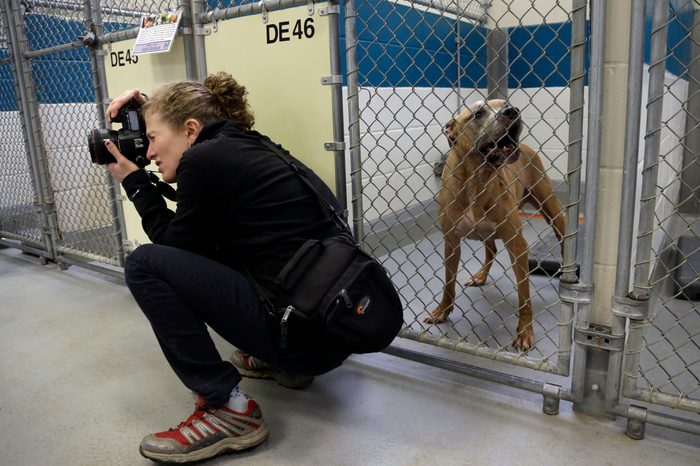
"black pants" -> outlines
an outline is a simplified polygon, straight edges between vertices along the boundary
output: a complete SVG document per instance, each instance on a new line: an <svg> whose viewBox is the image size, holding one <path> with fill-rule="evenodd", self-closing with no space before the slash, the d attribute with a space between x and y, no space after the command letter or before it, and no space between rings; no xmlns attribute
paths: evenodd
<svg viewBox="0 0 700 466"><path fill-rule="evenodd" d="M345 357L340 357L314 343L319 338L304 338L310 345L293 351L279 349L279 326L268 313L251 282L239 272L208 258L183 250L166 246L149 244L138 247L126 260L125 269L126 282L138 304L150 322L166 358L176 374L187 387L202 396L213 407L227 402L230 392L242 378L230 362L222 360L208 332L207 325L234 346L261 359L277 369L293 374L314 375L324 373L340 365Z"/></svg>

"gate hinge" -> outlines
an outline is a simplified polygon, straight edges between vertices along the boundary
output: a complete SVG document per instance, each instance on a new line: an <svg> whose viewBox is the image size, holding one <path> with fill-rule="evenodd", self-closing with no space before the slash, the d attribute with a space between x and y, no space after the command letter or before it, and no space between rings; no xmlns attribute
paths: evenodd
<svg viewBox="0 0 700 466"><path fill-rule="evenodd" d="M550 415L555 415L559 413L559 394L561 390L561 386L556 384L545 383L543 387L543 413Z"/></svg>
<svg viewBox="0 0 700 466"><path fill-rule="evenodd" d="M560 282L559 291L561 301L570 303L587 304L591 303L593 292L593 285L588 285L580 283L574 283Z"/></svg>
<svg viewBox="0 0 700 466"><path fill-rule="evenodd" d="M324 143L324 149L327 151L344 151L346 147L346 146L344 142L326 142L328 143Z"/></svg>
<svg viewBox="0 0 700 466"><path fill-rule="evenodd" d="M332 75L328 76L325 76L321 78L321 83L324 85L336 85L341 84L343 83L343 79L342 75Z"/></svg>
<svg viewBox="0 0 700 466"><path fill-rule="evenodd" d="M576 328L574 330L574 339L576 343L609 351L622 351L624 347L624 335L612 335L609 327L597 326L592 326L586 329Z"/></svg>
<svg viewBox="0 0 700 466"><path fill-rule="evenodd" d="M635 300L629 297L620 297L614 296L612 300L612 312L615 316L637 320L644 320L648 318L649 314L649 300Z"/></svg>
<svg viewBox="0 0 700 466"><path fill-rule="evenodd" d="M212 29L215 33L217 27L213 27L196 27L194 30L194 36L207 36L212 34ZM190 27L183 27L180 29L183 35L193 35L192 33L193 29Z"/></svg>
<svg viewBox="0 0 700 466"><path fill-rule="evenodd" d="M340 9L338 4L333 4L335 5L329 5L323 8L319 8L319 15L322 16L330 15L335 14L340 14Z"/></svg>

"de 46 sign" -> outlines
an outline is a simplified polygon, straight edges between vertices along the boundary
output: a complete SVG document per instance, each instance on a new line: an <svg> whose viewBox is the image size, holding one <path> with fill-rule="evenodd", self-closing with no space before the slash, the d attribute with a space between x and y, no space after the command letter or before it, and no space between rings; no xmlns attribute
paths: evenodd
<svg viewBox="0 0 700 466"><path fill-rule="evenodd" d="M273 44L279 42L288 42L292 40L309 39L313 37L315 33L314 21L313 18L306 18L305 20L299 19L296 22L284 21L277 23L268 24L266 27L266 34L267 44Z"/></svg>

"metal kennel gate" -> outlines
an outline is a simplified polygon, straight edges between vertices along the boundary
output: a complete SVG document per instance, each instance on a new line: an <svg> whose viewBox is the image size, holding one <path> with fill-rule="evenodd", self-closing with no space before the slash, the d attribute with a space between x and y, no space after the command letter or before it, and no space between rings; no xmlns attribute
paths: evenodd
<svg viewBox="0 0 700 466"><path fill-rule="evenodd" d="M441 127L463 108L464 104L489 97L506 97L521 110L526 126L522 140L538 150L568 213L563 280L576 283L576 245L578 230L583 119L584 51L586 45L585 2L572 12L559 5L546 12L506 8L497 14L480 1L415 1L411 2L355 2L357 10L346 12L348 50L356 49L348 57L349 125L354 228L369 250L382 257L405 302L405 326L400 337L561 375L568 375L571 351L574 301L561 301L558 278L531 274L536 340L534 348L527 353L513 351L510 347L516 325L518 300L509 259L504 252L498 253L490 280L482 287L458 291L454 310L446 324L424 324L423 319L439 300L443 285L442 238L436 226L435 196L440 187L440 163L449 145ZM530 265L533 270L543 263L562 263L558 242L546 223L532 214L525 218L530 243L539 247L540 253ZM462 280L479 269L483 252L478 243L463 242ZM522 26L523 14L537 20L537 24Z"/></svg>
<svg viewBox="0 0 700 466"><path fill-rule="evenodd" d="M113 183L104 170L90 163L86 140L88 131L101 123L94 91L99 88L93 66L94 61L87 47L94 38L88 27L92 20L89 3L40 1L30 2L3 2L4 31L10 39L13 75L18 80L15 107L4 113L7 118L23 121L14 138L21 133L25 135L32 185L21 177L14 177L12 182L22 184L27 190L31 185L34 191L36 212L42 223L33 230L40 239L37 253L65 264L77 263L88 266L93 262L117 266L123 264L121 230ZM27 235L7 234L3 232L2 237L19 240L22 250L32 243ZM3 163L18 156L12 149L0 154Z"/></svg>
<svg viewBox="0 0 700 466"><path fill-rule="evenodd" d="M630 428L631 436L639 438L644 435L644 420L656 414L652 409L669 408L700 414L700 238L698 174L700 147L698 132L700 119L699 90L700 22L694 2L670 2L656 1L646 16L652 18L647 96L642 94L643 75L646 71L643 58L643 27L633 28L631 58L629 102L628 111L630 115L625 146L626 179L623 183L623 215L620 232L621 244L629 245L621 249L618 259L621 269L615 288L613 334L627 335L623 351L613 354L614 367L622 367L620 386L609 386L608 398L617 401L631 400L644 404L630 406L630 417L636 421ZM665 419L668 423L679 429L700 432L700 423L687 417ZM641 168L641 196L634 196L635 178L639 175L638 160ZM644 2L637 2L638 14L644 19ZM639 216L635 234L635 205L638 198ZM640 119L646 102L646 119ZM630 248L636 238L636 253ZM630 266L634 272L630 281Z"/></svg>

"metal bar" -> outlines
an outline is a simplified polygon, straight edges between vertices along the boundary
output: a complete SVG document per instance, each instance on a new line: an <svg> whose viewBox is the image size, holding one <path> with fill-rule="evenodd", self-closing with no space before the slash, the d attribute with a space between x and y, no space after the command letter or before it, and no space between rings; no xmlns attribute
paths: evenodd
<svg viewBox="0 0 700 466"><path fill-rule="evenodd" d="M108 264L104 264L104 258L100 257L95 259L97 263L85 261L86 257L78 256L72 257L64 253L59 255L59 262L66 264L80 267L116 278L124 281L124 273L123 268L117 269L109 267Z"/></svg>
<svg viewBox="0 0 700 466"><path fill-rule="evenodd" d="M637 164L638 160L644 61L646 0L633 0L631 7L629 64L623 170L618 245L616 281L614 295L620 299L628 296L631 270L633 232L634 226L635 199L637 180ZM619 399L624 352L611 352L609 361L605 401L609 406L617 403ZM624 335L626 322L625 317L613 316L611 335Z"/></svg>
<svg viewBox="0 0 700 466"><path fill-rule="evenodd" d="M589 78L588 138L587 143L586 168L586 184L584 206L584 216L588 234L582 236L582 252L580 276L579 282L589 285L593 284L593 269L595 249L595 235L598 186L600 163L603 94L605 33L606 0L591 0L591 36ZM585 306L587 312L588 304L579 307L579 313Z"/></svg>
<svg viewBox="0 0 700 466"><path fill-rule="evenodd" d="M47 48L28 51L23 55L27 58L31 58L42 55L57 52L61 52L78 48L84 47L85 45L81 40L77 40L71 43L62 44Z"/></svg>
<svg viewBox="0 0 700 466"><path fill-rule="evenodd" d="M696 413L700 413L700 400L691 399L681 396L675 396L652 390L645 390L637 389L626 395L629 398L650 403L664 406L675 409L680 409Z"/></svg>
<svg viewBox="0 0 700 466"><path fill-rule="evenodd" d="M585 51L586 41L586 16L587 0L574 0L572 6L572 32L570 92L570 118L567 171L568 198L566 204L566 232L564 236L564 248L561 281L574 283L578 280L576 274L579 206L580 200L584 106Z"/></svg>
<svg viewBox="0 0 700 466"><path fill-rule="evenodd" d="M29 9L33 7L39 7L60 9L68 11L83 11L84 6L81 1L70 2L66 1L46 0L25 0L24 2ZM141 17L150 13L146 11L124 10L117 7L104 6L100 10L106 13L127 17Z"/></svg>
<svg viewBox="0 0 700 466"><path fill-rule="evenodd" d="M562 265L562 275L560 279L563 282L575 283L578 279L576 275L578 223L580 194L583 125L586 28L587 0L574 0L571 13L572 29L570 95L570 118L568 167L567 172L568 198L566 206L566 221ZM577 399L583 400L585 384L587 360L587 348L577 343L574 347L572 378L572 390ZM576 313L577 318L576 327L581 328L589 328L588 316L581 313ZM578 304L569 304L562 302L562 317L564 312L573 315ZM565 338L570 341L571 337L570 332Z"/></svg>
<svg viewBox="0 0 700 466"><path fill-rule="evenodd" d="M647 411L644 421L648 423L698 435L700 435L700 423L689 419L685 419L665 414ZM611 410L612 413L623 417L630 418L629 409L629 405L618 405Z"/></svg>
<svg viewBox="0 0 700 466"><path fill-rule="evenodd" d="M202 13L206 11L206 4L204 0L192 0L192 9L191 26L194 32L195 30L194 41L194 56L196 67L196 79L199 81L203 80L207 75L206 55L205 48L204 35L196 33L202 26L198 19Z"/></svg>
<svg viewBox="0 0 700 466"><path fill-rule="evenodd" d="M501 373L487 369L469 365L455 361L441 358L392 345L383 350L384 353L405 359L412 360L421 363L474 377L540 394L544 394L544 384L517 376ZM567 401L575 401L572 393L561 388L558 393L558 398Z"/></svg>
<svg viewBox="0 0 700 466"><path fill-rule="evenodd" d="M446 5L429 0L407 0L407 3L411 3L413 5L423 6L437 10L442 14L447 13L456 15L459 19L464 18L474 21L478 23L483 23L484 21L483 15L478 15L470 12L465 8L459 8Z"/></svg>
<svg viewBox="0 0 700 466"><path fill-rule="evenodd" d="M667 50L667 37L669 6L669 0L658 0L654 2L651 37L651 50L649 70L649 83L645 141L644 162L638 236L635 272L632 296L636 299L647 299L649 292L650 259L652 245L658 172L658 160L660 149L665 71L665 65Z"/></svg>
<svg viewBox="0 0 700 466"><path fill-rule="evenodd" d="M540 360L521 354L510 353L502 350L469 344L464 341L456 341L447 339L442 335L436 336L410 330L411 329L404 329L399 334L400 337L424 343L428 343L435 346L457 351L511 364L549 373L560 375L558 371L558 367L545 360Z"/></svg>
<svg viewBox="0 0 700 466"><path fill-rule="evenodd" d="M557 373L568 376L570 372L571 365L572 343L572 328L574 317L574 305L570 303L561 302L560 320L557 324L559 328L559 339L557 357Z"/></svg>
<svg viewBox="0 0 700 466"><path fill-rule="evenodd" d="M628 296L631 269L633 232L634 226L635 196L637 181L637 164L638 160L644 61L646 0L633 0L631 11L631 23L627 102L621 203L621 214L618 241L617 274L615 288L615 296L624 297Z"/></svg>
<svg viewBox="0 0 700 466"><path fill-rule="evenodd" d="M508 99L508 78L509 74L508 51L508 46L509 36L506 32L499 28L489 29L486 40L487 44L487 65L486 69L487 79L487 99Z"/></svg>
<svg viewBox="0 0 700 466"><path fill-rule="evenodd" d="M346 56L348 121L350 166L352 216L353 230L356 242L362 243L364 239L364 226L363 191L361 171L361 151L359 89L358 81L359 71L357 59L357 49L359 42L356 31L357 11L355 5L355 0L345 0L345 9Z"/></svg>
<svg viewBox="0 0 700 466"><path fill-rule="evenodd" d="M1 245L16 249L45 258L52 259L45 249L40 248L46 246L38 241L33 240L8 232L0 232L0 245Z"/></svg>
<svg viewBox="0 0 700 466"><path fill-rule="evenodd" d="M184 58L186 74L186 78L190 80L198 80L197 52L195 50L194 37L196 33L190 0L178 0L178 8L182 9L181 27L184 53ZM187 29L182 29L184 27Z"/></svg>
<svg viewBox="0 0 700 466"><path fill-rule="evenodd" d="M108 103L106 69L105 71L103 46L100 41L96 41L90 49L91 64L97 114L100 127L106 127L106 108ZM120 201L118 184L105 168L104 174L110 202L113 229L112 240L116 253L116 263L121 266L124 262L124 234L126 230L123 209ZM99 8L99 0L85 0L86 20L97 39L104 33L101 10Z"/></svg>
<svg viewBox="0 0 700 466"><path fill-rule="evenodd" d="M332 13L328 15L330 44L329 43L330 55L331 76L341 76L342 72L341 63L339 13ZM342 82L331 84L332 105L333 139L334 143L344 143L344 129L343 106ZM336 195L341 206L346 210L347 206L345 156L345 149L340 150L334 150L335 164ZM338 0L330 0L329 5L338 7Z"/></svg>
<svg viewBox="0 0 700 466"><path fill-rule="evenodd" d="M55 243L58 237L56 229L56 222L49 217L56 214L52 210L53 200L47 175L47 170L41 161L44 154L43 138L41 136L41 125L38 113L31 68L23 57L28 49L23 21L21 16L11 3L6 3L6 23L7 35L11 44L14 61L14 69L16 74L15 87L20 100L19 105L20 114L24 124L24 137L35 195L35 203L39 209L39 216L41 220L43 236L48 258L55 257Z"/></svg>
<svg viewBox="0 0 700 466"><path fill-rule="evenodd" d="M645 320L629 320L629 325L627 331L623 363L621 387L621 392L622 396L630 396L637 388L637 381L639 377L639 363L640 357L643 347L643 338L645 330L649 325L649 321Z"/></svg>
<svg viewBox="0 0 700 466"><path fill-rule="evenodd" d="M139 27L123 30L98 36L98 45L102 45L117 42L133 39L137 38Z"/></svg>
<svg viewBox="0 0 700 466"><path fill-rule="evenodd" d="M274 11L292 7L306 5L309 0L262 0L257 2L240 5L227 8L214 10L198 15L197 20L201 23L208 23L257 14L264 12Z"/></svg>

